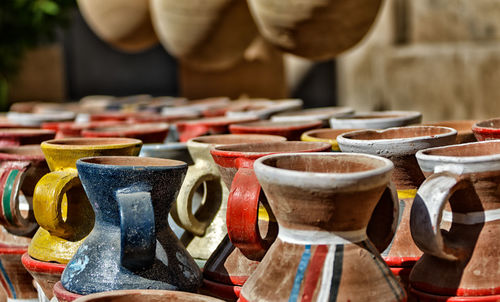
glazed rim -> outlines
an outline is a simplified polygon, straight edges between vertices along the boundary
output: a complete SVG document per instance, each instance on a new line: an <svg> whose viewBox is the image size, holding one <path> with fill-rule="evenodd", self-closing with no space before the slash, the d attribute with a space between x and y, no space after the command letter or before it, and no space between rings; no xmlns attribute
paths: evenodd
<svg viewBox="0 0 500 302"><path fill-rule="evenodd" d="M55 134L56 133L52 130L44 129L37 129L17 128L3 128L5 129L0 129L0 137L7 137L12 136L25 137L43 135Z"/></svg>
<svg viewBox="0 0 500 302"><path fill-rule="evenodd" d="M390 160L377 156L358 153L343 153L322 152L318 153L286 153L270 155L262 157L256 160L254 164L254 169L259 180L269 183L292 186L299 185L306 188L337 189L343 188L348 191L363 189L368 189L388 184L391 176L394 165ZM291 169L290 165L297 165L301 163L312 169L306 170ZM348 167L341 163L349 162L355 165L353 171L349 171ZM344 172L340 170L344 168Z"/></svg>
<svg viewBox="0 0 500 302"><path fill-rule="evenodd" d="M318 120L300 121L269 121L258 121L247 123L240 123L231 125L229 129L252 129L256 128L264 130L265 129L298 129L306 127L310 127L319 126L323 125L323 122Z"/></svg>
<svg viewBox="0 0 500 302"><path fill-rule="evenodd" d="M215 156L228 157L237 158L235 157L257 158L265 155L277 153L291 153L314 152L319 152L329 150L331 149L331 144L324 142L315 142L293 141L286 141L282 142L273 142L251 143L216 146L211 150L211 154Z"/></svg>
<svg viewBox="0 0 500 302"><path fill-rule="evenodd" d="M29 256L28 252L25 252L22 256L22 262L28 271L35 272L39 272L53 274L61 274L64 270L66 266L66 264L61 264L53 262L48 262L42 261L35 259L30 256Z"/></svg>
<svg viewBox="0 0 500 302"><path fill-rule="evenodd" d="M337 114L346 114L355 112L351 107L335 107L333 106L331 107L311 108L288 112L282 112L275 115L271 118L278 117L290 117L314 115L327 117L331 117Z"/></svg>
<svg viewBox="0 0 500 302"><path fill-rule="evenodd" d="M4 147L0 148L0 158L5 159L21 160L38 159L44 160L45 158L39 144L35 144L31 145L25 145L14 147Z"/></svg>
<svg viewBox="0 0 500 302"><path fill-rule="evenodd" d="M216 135L202 136L194 138L189 140L187 144L190 145L194 144L213 145L241 144L250 142L253 143L273 141L286 141L286 138L281 136L276 135L260 134L225 134L221 135Z"/></svg>
<svg viewBox="0 0 500 302"><path fill-rule="evenodd" d="M487 141L475 142L470 143L432 148L421 150L416 153L416 157L422 170L426 172L433 172L448 171L457 174L491 171L496 171L500 170L500 140L491 140Z"/></svg>
<svg viewBox="0 0 500 302"><path fill-rule="evenodd" d="M164 131L168 129L169 127L168 123L134 123L130 124L113 125L105 126L98 126L83 130L84 132L95 133L112 133L119 132L122 134L139 131L149 132Z"/></svg>
<svg viewBox="0 0 500 302"><path fill-rule="evenodd" d="M115 168L121 168L140 167L150 169L181 168L188 166L185 162L176 160L148 157L126 156L97 156L95 157L87 157L79 159L77 162L78 165L103 166L112 166Z"/></svg>
<svg viewBox="0 0 500 302"><path fill-rule="evenodd" d="M371 112L361 112L353 114L348 116L336 117L332 118L332 120L391 120L404 120L409 119L416 118L422 115L420 112L416 111L375 111Z"/></svg>
<svg viewBox="0 0 500 302"><path fill-rule="evenodd" d="M194 302L224 302L221 300L208 296L192 293L178 291L158 290L153 290L150 289L146 290L117 290L91 294L80 297L77 301L84 302L106 302L112 300L112 298L124 298L128 297L130 301L169 301L171 300L187 302L187 301ZM144 296L144 300L140 298Z"/></svg>
<svg viewBox="0 0 500 302"><path fill-rule="evenodd" d="M375 142L377 144L392 144L404 142L420 141L423 139L434 139L452 136L457 134L457 130L449 127L433 126L406 126L402 127L396 127L379 130L365 129L343 133L338 136L338 140L341 140L344 144L348 144L353 141L369 143ZM389 137L394 133L394 137Z"/></svg>
<svg viewBox="0 0 500 302"><path fill-rule="evenodd" d="M315 130L310 130L304 133L303 136L309 138L320 140L336 141L336 139L339 135L355 131L361 130L363 129L313 129Z"/></svg>
<svg viewBox="0 0 500 302"><path fill-rule="evenodd" d="M55 139L42 142L41 147L50 147L60 149L95 149L96 146L108 148L109 149L126 147L135 145L140 146L142 145L142 141L137 139L127 138L69 138L65 139Z"/></svg>
<svg viewBox="0 0 500 302"><path fill-rule="evenodd" d="M491 119L477 122L472 126L472 129L475 131L481 131L481 129L496 129L500 130L500 118L495 118Z"/></svg>

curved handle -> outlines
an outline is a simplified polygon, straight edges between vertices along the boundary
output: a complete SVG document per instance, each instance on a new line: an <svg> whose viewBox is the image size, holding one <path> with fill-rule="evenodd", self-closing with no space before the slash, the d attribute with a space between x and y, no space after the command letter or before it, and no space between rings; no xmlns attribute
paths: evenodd
<svg viewBox="0 0 500 302"><path fill-rule="evenodd" d="M400 209L397 191L393 183L390 182L381 197L371 216L367 229L367 235L379 252L383 252L388 247L392 240L392 239L396 232L399 220Z"/></svg>
<svg viewBox="0 0 500 302"><path fill-rule="evenodd" d="M35 188L33 199L33 206L35 217L40 226L47 230L52 235L74 241L79 237L83 238L82 231L88 229L87 227L83 228L81 227L89 224L88 217L88 209L90 205L85 193L78 194L80 198L84 197L83 203L76 200L72 201L66 193L73 189L78 189L83 193L83 189L79 178L76 169L67 169L69 170L55 171L47 174L40 179ZM67 212L67 216L64 220L63 212ZM67 202L66 208L63 207L63 201Z"/></svg>
<svg viewBox="0 0 500 302"><path fill-rule="evenodd" d="M33 205L27 200L25 200L26 205L29 206L27 218L23 217L20 207L20 192L27 170L31 167L31 162L27 161L18 161L14 162L3 162L0 168L0 188L1 202L0 221L10 233L21 236L32 236L34 231L39 227L33 215Z"/></svg>
<svg viewBox="0 0 500 302"><path fill-rule="evenodd" d="M150 193L140 188L135 187L116 191L115 196L118 202L120 211L121 243L121 248L120 259L123 266L131 270L139 270L152 265L154 261L156 248L156 236L154 212Z"/></svg>
<svg viewBox="0 0 500 302"><path fill-rule="evenodd" d="M261 192L261 188L253 169L243 167L238 170L232 182L228 200L226 221L227 225L228 235L232 243L248 258L252 260L261 260L269 247L269 242L263 239L260 233L258 224L259 202L259 197Z"/></svg>
<svg viewBox="0 0 500 302"><path fill-rule="evenodd" d="M441 172L431 176L424 181L418 190L411 209L410 220L410 227L413 240L420 249L426 253L448 260L455 260L458 258L452 253L452 250L446 247L442 237L440 226L444 207L449 198L454 192L467 186L467 182L456 175L448 172Z"/></svg>
<svg viewBox="0 0 500 302"><path fill-rule="evenodd" d="M202 165L189 166L183 183L180 189L175 206L171 210L172 217L177 224L186 230L197 236L204 236L206 230L215 216L222 203L222 186L219 175L212 173L209 169ZM204 185L205 189L204 197L196 216L192 212L193 196L200 185Z"/></svg>

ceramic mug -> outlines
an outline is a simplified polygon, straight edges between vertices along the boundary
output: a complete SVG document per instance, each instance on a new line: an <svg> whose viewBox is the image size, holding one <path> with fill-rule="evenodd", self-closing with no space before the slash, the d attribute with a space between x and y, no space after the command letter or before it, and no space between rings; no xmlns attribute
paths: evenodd
<svg viewBox="0 0 500 302"><path fill-rule="evenodd" d="M40 179L35 188L33 198L33 207L36 220L41 226L33 238L28 250L30 256L38 260L50 262L67 263L74 254L82 241L93 228L94 213L79 180L76 168L76 162L79 158L98 155L138 155L142 144L140 140L124 138L70 138L68 139L52 140L41 143L41 147L51 171Z"/></svg>
<svg viewBox="0 0 500 302"><path fill-rule="evenodd" d="M303 133L301 136L301 141L318 142L326 142L332 145L332 151L337 152L341 151L337 141L337 137L342 134L358 130L360 129L315 129Z"/></svg>

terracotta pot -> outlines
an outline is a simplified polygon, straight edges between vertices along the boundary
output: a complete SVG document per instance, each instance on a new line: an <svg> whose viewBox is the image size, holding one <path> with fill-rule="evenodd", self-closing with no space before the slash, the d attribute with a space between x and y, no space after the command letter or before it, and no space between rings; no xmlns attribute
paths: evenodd
<svg viewBox="0 0 500 302"><path fill-rule="evenodd" d="M79 9L87 23L97 36L117 49L127 52L138 52L150 48L158 42L156 35L152 26L148 0L120 0L116 1L82 0L77 1Z"/></svg>
<svg viewBox="0 0 500 302"><path fill-rule="evenodd" d="M178 195L177 202L171 213L176 223L187 231L181 238L188 251L200 264L204 265L206 261L223 240L227 233L226 224L226 211L229 192L223 182L219 171L210 154L210 149L215 146L220 145L236 144L246 142L286 141L284 137L265 135L230 135L217 135L200 137L189 140L187 146L190 154L194 161L194 165L190 166ZM193 206L196 202L196 196L200 204L193 214Z"/></svg>
<svg viewBox="0 0 500 302"><path fill-rule="evenodd" d="M20 124L24 126L35 126L39 127L45 122L54 122L71 121L75 119L75 113L67 111L63 112L38 113L28 113L8 112L7 117L9 121L15 123Z"/></svg>
<svg viewBox="0 0 500 302"><path fill-rule="evenodd" d="M353 109L348 107L324 107L322 108L313 108L296 111L279 113L272 116L271 119L272 121L287 122L310 121L319 120L323 122L323 127L328 127L329 119L333 117L339 117L355 113Z"/></svg>
<svg viewBox="0 0 500 302"><path fill-rule="evenodd" d="M500 118L496 118L492 119L483 121L480 121L476 123L472 126L472 130L477 140L480 141L500 139Z"/></svg>
<svg viewBox="0 0 500 302"><path fill-rule="evenodd" d="M223 134L229 133L229 126L235 123L255 121L257 118L248 118L242 119L238 118L218 117L213 118L208 118L196 120L182 121L176 123L177 130L179 134L179 139L181 142L185 142L193 138L204 135Z"/></svg>
<svg viewBox="0 0 500 302"><path fill-rule="evenodd" d="M227 112L248 111L254 110L258 108L266 108L272 106L275 102L267 99L248 99L244 98L246 99L241 99L233 101L227 104L223 104L219 106L215 106L211 108L205 109L202 113L204 117L210 117L225 116Z"/></svg>
<svg viewBox="0 0 500 302"><path fill-rule="evenodd" d="M82 130L81 134L84 137L94 138L99 137L103 138L110 137L123 137L139 139L145 144L152 143L160 143L164 142L168 134L169 129L169 125L165 123L145 123L143 124L130 124L100 127L91 128Z"/></svg>
<svg viewBox="0 0 500 302"><path fill-rule="evenodd" d="M441 301L446 297L450 301L492 301L500 299L500 271L496 268L500 260L498 237L500 204L497 188L500 181L500 141L488 141L421 150L416 155L419 165L427 178L418 191L411 212L410 226L412 236L418 246L424 253L413 269L410 275L410 282L415 294L428 301ZM432 300L429 296L440 296Z"/></svg>
<svg viewBox="0 0 500 302"><path fill-rule="evenodd" d="M185 143L168 143L166 144L151 144L143 145L139 156L146 157L150 157L179 160L185 162L189 165L193 165L193 160L190 155L188 151L187 144Z"/></svg>
<svg viewBox="0 0 500 302"><path fill-rule="evenodd" d="M285 51L300 56L316 60L323 60L333 58L339 54L353 47L362 40L373 24L383 1L357 0L351 1L329 0L300 2L289 0L249 0L248 2L253 16L261 34L265 38L271 43Z"/></svg>
<svg viewBox="0 0 500 302"><path fill-rule="evenodd" d="M359 113L349 116L330 118L330 124L331 128L336 129L382 129L405 126L420 123L423 115L419 112L411 111L381 111L379 112L373 112Z"/></svg>
<svg viewBox="0 0 500 302"><path fill-rule="evenodd" d="M22 255L21 261L25 268L31 275L40 287L40 290L44 293L38 293L44 295L48 300L52 299L53 295L53 288L55 284L59 281L63 271L66 265L50 262L39 261L29 256L27 252Z"/></svg>
<svg viewBox="0 0 500 302"><path fill-rule="evenodd" d="M174 291L148 290L122 290L118 291L113 291L102 293L89 295L78 299L76 302L129 302L148 302L152 301L159 302L221 302L223 301L214 298L190 293Z"/></svg>
<svg viewBox="0 0 500 302"><path fill-rule="evenodd" d="M153 23L157 34L162 44L168 52L193 68L201 70L217 70L226 69L232 66L242 59L245 51L257 36L257 29L250 14L246 1L230 0L215 0L202 2L190 0L185 0L181 2L174 0L151 0L150 3Z"/></svg>
<svg viewBox="0 0 500 302"><path fill-rule="evenodd" d="M55 132L50 130L36 129L9 128L8 128L0 129L0 147L13 147L22 145L39 144L47 140L53 139L55 136Z"/></svg>
<svg viewBox="0 0 500 302"><path fill-rule="evenodd" d="M269 119L272 115L284 112L299 110L303 107L303 101L299 99L284 99L282 100L270 100L266 102L264 101L247 106L244 107L231 109L226 112L226 116L234 118L245 118L252 117L264 120Z"/></svg>
<svg viewBox="0 0 500 302"><path fill-rule="evenodd" d="M457 130L457 138L456 143L459 144L473 142L477 141L472 130L472 126L477 122L473 120L452 120L450 121L445 121L426 123L423 125L435 126L448 127Z"/></svg>
<svg viewBox="0 0 500 302"><path fill-rule="evenodd" d="M326 142L332 145L332 151L337 152L341 151L337 141L337 137L342 134L354 131L361 130L359 129L315 129L303 133L301 136L301 141L320 142Z"/></svg>
<svg viewBox="0 0 500 302"><path fill-rule="evenodd" d="M33 279L29 273L25 270L21 261L21 256L27 251L27 247L20 247L0 245L0 264L1 268L0 273L0 283L4 292L6 293L8 301L19 301L36 302L38 296L37 292L33 286Z"/></svg>
<svg viewBox="0 0 500 302"><path fill-rule="evenodd" d="M410 127L391 128L384 130L362 130L343 134L336 138L342 152L353 152L377 155L390 159L394 164L394 172L391 178L397 190L399 201L400 215L396 233L387 249L382 252L382 257L403 284L407 287L409 271L422 254L412 240L410 230L410 212L417 189L424 180L424 176L419 167L415 155L417 151L431 147L450 145L455 143L457 131L451 128L427 126L416 126ZM392 213L390 205L378 204L374 212L380 211L389 217ZM370 224L376 224L376 221L371 221Z"/></svg>
<svg viewBox="0 0 500 302"><path fill-rule="evenodd" d="M91 128L110 126L118 125L124 123L119 121L99 121L97 122L50 122L42 124L42 129L52 130L56 132L55 139L65 138L80 137L83 130Z"/></svg>
<svg viewBox="0 0 500 302"><path fill-rule="evenodd" d="M227 228L230 241L226 239L209 258L204 268L205 279L211 282L205 282L205 288L213 291L212 295L226 299L231 298L231 294L239 292L234 287L242 286L253 272L271 244L276 239L277 227L274 221L274 217L268 206L252 168L254 161L259 158L270 154L298 152L315 152L326 151L330 149L330 144L318 142L265 142L218 146L211 150L212 156L229 191L226 218ZM219 283L218 288L213 283ZM267 211L263 209L267 206Z"/></svg>
<svg viewBox="0 0 500 302"><path fill-rule="evenodd" d="M300 140L300 136L305 132L309 130L314 129L321 128L322 124L322 121L285 122L263 121L254 122L237 124L230 125L229 128L230 132L236 134L248 134L252 133L259 134L263 134L278 135L283 136L292 141Z"/></svg>
<svg viewBox="0 0 500 302"><path fill-rule="evenodd" d="M377 215L374 210L379 200L386 198L392 200L394 199L384 194L389 186L393 165L390 160L370 155L334 153L305 153L301 154L278 154L264 157L257 160L254 165L255 172L279 225L279 235L257 268L241 289L240 301L407 301L405 292L393 275L366 234L372 214ZM386 220L385 234L378 233L382 240L392 231L393 219L381 218Z"/></svg>

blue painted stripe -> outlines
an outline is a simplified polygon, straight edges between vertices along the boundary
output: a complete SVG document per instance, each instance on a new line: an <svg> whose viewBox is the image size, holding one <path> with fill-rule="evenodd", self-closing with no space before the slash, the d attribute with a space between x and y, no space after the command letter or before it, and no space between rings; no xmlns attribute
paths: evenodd
<svg viewBox="0 0 500 302"><path fill-rule="evenodd" d="M4 277L4 279L8 285L12 293L13 299L17 299L17 295L16 294L15 289L11 281L2 264L0 260L0 270L2 274Z"/></svg>
<svg viewBox="0 0 500 302"><path fill-rule="evenodd" d="M310 245L306 245L299 264L295 278L292 290L289 298L289 302L294 302L298 301L301 286L304 275L308 265L311 255L311 247Z"/></svg>

